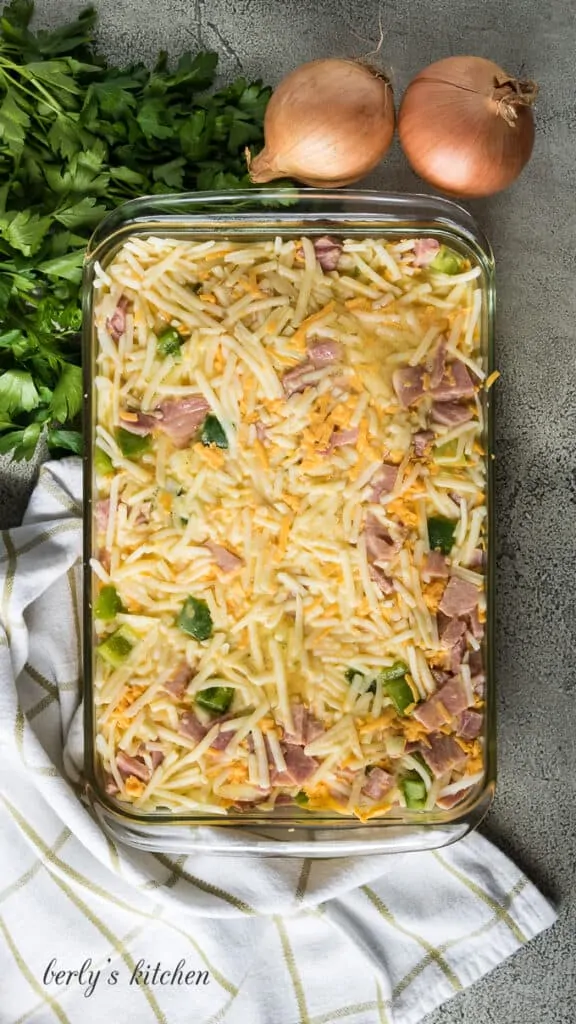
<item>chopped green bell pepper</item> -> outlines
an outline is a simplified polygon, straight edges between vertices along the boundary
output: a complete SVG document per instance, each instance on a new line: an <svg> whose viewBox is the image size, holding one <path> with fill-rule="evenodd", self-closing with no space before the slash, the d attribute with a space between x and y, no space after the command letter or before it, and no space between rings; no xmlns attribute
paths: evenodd
<svg viewBox="0 0 576 1024"><path fill-rule="evenodd" d="M414 696L410 687L405 678L389 679L382 683L384 693L390 698L395 709L399 715L404 716L407 708L415 703Z"/></svg>
<svg viewBox="0 0 576 1024"><path fill-rule="evenodd" d="M127 627L122 626L108 637L105 641L98 645L97 652L106 662L114 668L120 667L128 658L138 639Z"/></svg>
<svg viewBox="0 0 576 1024"><path fill-rule="evenodd" d="M294 798L294 802L300 806L304 807L309 804L309 797L304 791L300 791Z"/></svg>
<svg viewBox="0 0 576 1024"><path fill-rule="evenodd" d="M417 772L413 771L406 775L401 782L401 786L408 809L423 809L425 805L427 796L426 785Z"/></svg>
<svg viewBox="0 0 576 1024"><path fill-rule="evenodd" d="M440 550L443 554L448 555L452 549L454 542L454 536L457 523L442 517L431 517L427 519L429 542L431 550Z"/></svg>
<svg viewBox="0 0 576 1024"><path fill-rule="evenodd" d="M171 356L179 356L181 352L182 339L178 331L172 327L168 327L158 335L156 348L158 354L164 357Z"/></svg>
<svg viewBox="0 0 576 1024"><path fill-rule="evenodd" d="M211 614L207 602L203 599L198 599L190 595L186 600L177 618L176 623L181 630L191 636L198 641L203 641L207 639L212 635L213 623Z"/></svg>
<svg viewBox="0 0 576 1024"><path fill-rule="evenodd" d="M105 621L112 621L122 609L122 603L116 589L113 585L107 585L102 588L99 593L94 604L94 613L96 618Z"/></svg>
<svg viewBox="0 0 576 1024"><path fill-rule="evenodd" d="M136 458L148 451L151 445L151 440L149 436L143 436L137 435L120 427L115 430L115 437L118 444L123 455L128 458Z"/></svg>
<svg viewBox="0 0 576 1024"><path fill-rule="evenodd" d="M208 414L203 424L200 435L200 439L203 445L207 446L214 445L222 449L228 449L228 441L225 433L217 417L212 414Z"/></svg>
<svg viewBox="0 0 576 1024"><path fill-rule="evenodd" d="M212 713L221 714L227 712L231 704L235 692L233 687L214 686L198 692L195 697L196 703L204 709Z"/></svg>
<svg viewBox="0 0 576 1024"><path fill-rule="evenodd" d="M405 663L398 661L388 668L383 668L379 674L381 681L384 683L392 680L403 679L408 671L408 667Z"/></svg>
<svg viewBox="0 0 576 1024"><path fill-rule="evenodd" d="M104 476L113 472L113 462L109 455L100 447L96 445L94 452L94 467L98 475Z"/></svg>
<svg viewBox="0 0 576 1024"><path fill-rule="evenodd" d="M454 275L463 271L464 267L464 260L454 250L442 244L433 261L429 265L430 269L449 275Z"/></svg>

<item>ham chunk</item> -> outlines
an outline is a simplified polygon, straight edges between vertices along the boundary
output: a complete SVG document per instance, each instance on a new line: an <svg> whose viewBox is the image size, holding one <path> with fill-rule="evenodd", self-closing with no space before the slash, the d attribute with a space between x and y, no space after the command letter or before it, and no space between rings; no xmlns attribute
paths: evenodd
<svg viewBox="0 0 576 1024"><path fill-rule="evenodd" d="M281 746L286 766L285 772L273 772L272 782L277 785L300 786L308 780L314 773L318 766L317 760L305 754L300 746L284 743Z"/></svg>
<svg viewBox="0 0 576 1024"><path fill-rule="evenodd" d="M439 735L430 736L430 746L420 744L420 752L436 778L456 768L460 768L465 762L467 755L451 735Z"/></svg>
<svg viewBox="0 0 576 1024"><path fill-rule="evenodd" d="M164 689L178 700L182 698L190 681L194 674L187 662L183 662L172 677L164 684Z"/></svg>
<svg viewBox="0 0 576 1024"><path fill-rule="evenodd" d="M459 803L463 801L466 796L470 793L472 787L460 790L455 793L447 794L438 798L437 801L438 806L444 809L450 809Z"/></svg>
<svg viewBox="0 0 576 1024"><path fill-rule="evenodd" d="M439 605L439 610L449 617L462 616L470 613L477 607L480 595L478 589L474 584L455 576L452 576L445 590Z"/></svg>
<svg viewBox="0 0 576 1024"><path fill-rule="evenodd" d="M383 494L387 494L391 492L395 486L398 474L398 467L384 462L375 472L371 480L372 488L369 500L375 503L379 502Z"/></svg>
<svg viewBox="0 0 576 1024"><path fill-rule="evenodd" d="M451 721L452 717L457 715L468 707L468 696L460 679L453 678L443 685L434 695L414 709L413 716L430 730L436 730Z"/></svg>
<svg viewBox="0 0 576 1024"><path fill-rule="evenodd" d="M158 410L161 414L161 420L158 425L159 430L166 434L177 448L185 448L194 437L210 411L210 407L202 394L194 394L180 399L167 399L159 405Z"/></svg>
<svg viewBox="0 0 576 1024"><path fill-rule="evenodd" d="M204 545L211 553L218 567L225 573L230 573L243 566L244 562L242 558L232 552L228 548L208 540Z"/></svg>
<svg viewBox="0 0 576 1024"><path fill-rule="evenodd" d="M467 368L461 361L457 360L447 366L438 385L430 387L430 393L433 399L438 402L451 401L473 397L475 393L474 385Z"/></svg>
<svg viewBox="0 0 576 1024"><path fill-rule="evenodd" d="M134 412L126 410L120 412L119 418L121 427L125 430L138 436L147 436L151 434L155 428L159 426L159 421L163 418L159 412L145 413L140 411Z"/></svg>
<svg viewBox="0 0 576 1024"><path fill-rule="evenodd" d="M392 383L396 394L401 405L405 408L407 408L422 398L424 394L424 370L420 367L403 366L394 370L392 377Z"/></svg>
<svg viewBox="0 0 576 1024"><path fill-rule="evenodd" d="M466 625L462 620L455 618L447 620L440 630L440 640L445 648L450 649L454 647L460 640L463 636L466 630Z"/></svg>
<svg viewBox="0 0 576 1024"><path fill-rule="evenodd" d="M359 428L353 428L345 430L333 430L328 447L322 454L329 455L334 450L338 448L356 444L359 436Z"/></svg>
<svg viewBox="0 0 576 1024"><path fill-rule="evenodd" d="M111 317L106 320L106 327L114 341L118 342L126 330L126 315L128 304L128 299L123 295L119 300L115 310Z"/></svg>
<svg viewBox="0 0 576 1024"><path fill-rule="evenodd" d="M384 596L388 596L394 592L394 582L381 567L372 564L369 568L369 574L371 579L376 585Z"/></svg>
<svg viewBox="0 0 576 1024"><path fill-rule="evenodd" d="M394 783L394 777L379 767L374 767L367 775L365 784L362 788L361 793L370 799L376 801L382 800L385 795Z"/></svg>
<svg viewBox="0 0 576 1024"><path fill-rule="evenodd" d="M455 402L434 402L431 409L431 415L433 420L442 425L451 426L458 426L472 419L472 411L468 406Z"/></svg>
<svg viewBox="0 0 576 1024"><path fill-rule="evenodd" d="M446 356L446 337L441 337L437 345L430 367L430 388L436 389L440 386L445 374Z"/></svg>
<svg viewBox="0 0 576 1024"><path fill-rule="evenodd" d="M330 339L319 339L308 347L308 355L315 368L320 368L324 366L332 364L341 360L343 353L342 345L337 341Z"/></svg>
<svg viewBox="0 0 576 1024"><path fill-rule="evenodd" d="M325 272L333 271L337 268L343 247L342 243L339 240L327 235L314 239L313 244L317 260L320 265Z"/></svg>
<svg viewBox="0 0 576 1024"><path fill-rule="evenodd" d="M314 365L311 361L307 360L298 364L285 372L282 377L282 386L287 399L295 394L303 392L306 388L316 383L314 376L309 376L315 373L315 369Z"/></svg>
<svg viewBox="0 0 576 1024"><path fill-rule="evenodd" d="M207 731L206 727L201 723L194 712L190 711L183 714L180 720L179 731L182 735L187 737L197 743L203 739Z"/></svg>
<svg viewBox="0 0 576 1024"><path fill-rule="evenodd" d="M431 431L419 431L414 434L412 440L415 456L418 458L423 458L428 454L431 444L435 437L435 434Z"/></svg>
<svg viewBox="0 0 576 1024"><path fill-rule="evenodd" d="M293 733L286 732L284 738L285 743L289 745L297 745L303 747L312 742L324 733L324 728L321 722L302 704L293 704L291 708L294 727Z"/></svg>
<svg viewBox="0 0 576 1024"><path fill-rule="evenodd" d="M421 267L426 267L434 260L440 249L440 242L436 239L430 238L415 239L414 248L414 266Z"/></svg>
<svg viewBox="0 0 576 1024"><path fill-rule="evenodd" d="M422 578L426 583L434 579L440 579L447 578L448 574L448 567L445 556L439 551L431 551L426 554L422 569Z"/></svg>
<svg viewBox="0 0 576 1024"><path fill-rule="evenodd" d="M106 531L108 523L110 508L110 499L102 499L97 501L95 507L95 523L97 531L102 532Z"/></svg>
<svg viewBox="0 0 576 1024"><path fill-rule="evenodd" d="M476 739L482 731L483 727L483 715L479 712L472 709L464 709L458 717L457 726L457 732L463 739L470 740Z"/></svg>
<svg viewBox="0 0 576 1024"><path fill-rule="evenodd" d="M127 754L123 751L119 751L116 758L116 765L123 779L133 776L144 782L149 782L152 772L141 757L133 757Z"/></svg>
<svg viewBox="0 0 576 1024"><path fill-rule="evenodd" d="M369 514L366 519L365 532L366 547L368 560L371 562L390 562L397 552L398 548L396 543L391 540L385 528L374 515Z"/></svg>

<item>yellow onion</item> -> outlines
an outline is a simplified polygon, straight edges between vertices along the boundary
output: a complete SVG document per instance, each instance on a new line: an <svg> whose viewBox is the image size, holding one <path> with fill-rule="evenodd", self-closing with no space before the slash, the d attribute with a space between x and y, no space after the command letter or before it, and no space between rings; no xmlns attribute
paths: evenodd
<svg viewBox="0 0 576 1024"><path fill-rule="evenodd" d="M345 59L323 59L304 64L284 78L271 97L265 114L264 127L265 147L249 164L251 181L261 184L282 177L290 177L307 185L339 187L355 182L372 170L381 161L393 138L395 118L392 88L388 80L376 70L361 62Z"/></svg>
<svg viewBox="0 0 576 1024"><path fill-rule="evenodd" d="M534 141L534 121L531 107L538 91L535 82L515 80L489 59L470 56L447 58L431 64L412 80L403 98L399 113L400 142L411 166L417 174L440 190L456 195L470 197L486 196L504 189L516 179L530 158Z"/></svg>

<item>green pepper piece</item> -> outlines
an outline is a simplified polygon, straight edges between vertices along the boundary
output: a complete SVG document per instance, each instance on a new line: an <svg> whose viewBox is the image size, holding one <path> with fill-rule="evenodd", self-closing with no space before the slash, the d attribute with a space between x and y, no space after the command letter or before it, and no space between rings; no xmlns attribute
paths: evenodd
<svg viewBox="0 0 576 1024"><path fill-rule="evenodd" d="M179 356L181 351L182 339L178 331L172 327L168 327L157 336L157 352L164 357L171 356Z"/></svg>
<svg viewBox="0 0 576 1024"><path fill-rule="evenodd" d="M416 810L424 808L426 802L427 794L426 785L416 771L407 774L401 781L401 786L405 799L407 808Z"/></svg>
<svg viewBox="0 0 576 1024"><path fill-rule="evenodd" d="M431 269L449 275L454 275L460 273L464 268L463 259L452 249L442 244L433 261L429 265Z"/></svg>
<svg viewBox="0 0 576 1024"><path fill-rule="evenodd" d="M126 627L122 626L111 635L97 647L97 653L110 665L114 668L120 667L128 658L138 638Z"/></svg>
<svg viewBox="0 0 576 1024"><path fill-rule="evenodd" d="M345 670L344 674L345 678L348 683L353 683L355 677L358 676L364 677L364 673L363 673L356 669L350 667Z"/></svg>
<svg viewBox="0 0 576 1024"><path fill-rule="evenodd" d="M94 467L98 475L104 476L113 472L113 462L109 455L100 447L96 445L94 452Z"/></svg>
<svg viewBox="0 0 576 1024"><path fill-rule="evenodd" d="M122 603L116 589L113 585L108 585L103 587L100 591L94 604L94 613L96 618L105 621L112 621L122 609Z"/></svg>
<svg viewBox="0 0 576 1024"><path fill-rule="evenodd" d="M176 623L181 630L191 636L198 641L203 641L209 638L212 634L213 625L212 618L207 602L203 599L198 599L190 595L186 600L177 618Z"/></svg>
<svg viewBox="0 0 576 1024"><path fill-rule="evenodd" d="M134 434L120 427L115 430L115 437L118 444L123 455L128 458L136 458L148 451L151 445L151 440L149 436L142 436Z"/></svg>
<svg viewBox="0 0 576 1024"><path fill-rule="evenodd" d="M214 445L222 449L228 449L228 441L225 433L217 417L212 414L208 414L203 424L200 435L200 439L203 445L207 446Z"/></svg>
<svg viewBox="0 0 576 1024"><path fill-rule="evenodd" d="M301 791L296 794L294 798L294 802L300 806L304 807L309 804L309 796L303 791Z"/></svg>
<svg viewBox="0 0 576 1024"><path fill-rule="evenodd" d="M383 692L390 698L395 709L399 715L404 716L407 708L415 703L414 696L410 687L405 678L396 678L382 681Z"/></svg>
<svg viewBox="0 0 576 1024"><path fill-rule="evenodd" d="M408 671L408 667L405 663L398 661L393 664L390 668L383 668L380 673L380 678L383 684L384 683L392 680L403 679Z"/></svg>
<svg viewBox="0 0 576 1024"><path fill-rule="evenodd" d="M231 704L235 692L233 687L214 686L198 692L195 697L195 701L199 706L212 713L221 714L227 712Z"/></svg>
<svg viewBox="0 0 576 1024"><path fill-rule="evenodd" d="M440 550L443 554L448 555L452 549L454 542L454 536L457 523L441 517L431 517L427 519L429 542L431 550Z"/></svg>

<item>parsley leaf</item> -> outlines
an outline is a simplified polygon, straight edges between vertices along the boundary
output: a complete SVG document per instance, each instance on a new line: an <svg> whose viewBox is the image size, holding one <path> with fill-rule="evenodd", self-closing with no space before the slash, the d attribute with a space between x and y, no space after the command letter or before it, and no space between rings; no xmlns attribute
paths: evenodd
<svg viewBox="0 0 576 1024"><path fill-rule="evenodd" d="M16 414L34 409L39 405L39 395L30 373L22 370L9 370L0 377L0 409L3 413Z"/></svg>

